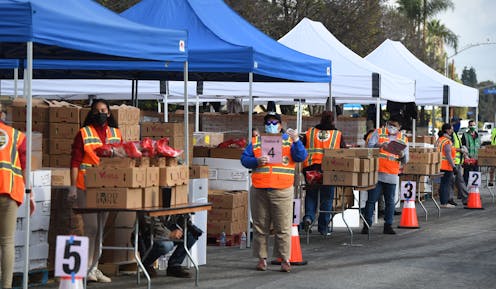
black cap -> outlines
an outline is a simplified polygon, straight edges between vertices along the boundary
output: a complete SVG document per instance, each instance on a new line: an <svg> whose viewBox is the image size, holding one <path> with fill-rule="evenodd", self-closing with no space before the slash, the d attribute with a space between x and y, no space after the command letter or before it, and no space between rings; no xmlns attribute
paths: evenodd
<svg viewBox="0 0 496 289"><path fill-rule="evenodd" d="M274 118L277 119L280 123L282 122L281 117L280 115L274 112L268 112L264 117L264 122L268 122L266 121L270 118Z"/></svg>

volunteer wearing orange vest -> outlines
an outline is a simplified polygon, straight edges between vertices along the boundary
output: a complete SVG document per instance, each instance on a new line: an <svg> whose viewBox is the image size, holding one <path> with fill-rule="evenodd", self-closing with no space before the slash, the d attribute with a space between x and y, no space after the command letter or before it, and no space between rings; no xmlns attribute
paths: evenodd
<svg viewBox="0 0 496 289"><path fill-rule="evenodd" d="M439 137L435 145L442 154L441 165L441 172L445 173L441 179L439 192L440 198L441 208L454 208L455 206L449 203L449 199L453 192L452 183L454 175L453 174L454 169L456 166L454 159L456 154L456 150L452 143L451 138L454 130L451 124L445 123L442 127L439 133L438 132Z"/></svg>
<svg viewBox="0 0 496 289"><path fill-rule="evenodd" d="M320 234L325 236L329 235L329 231L328 227L330 220L330 212L332 208L334 193L334 186L325 186L320 182L315 184L310 177L313 173L322 174L321 165L324 153L324 149L335 149L347 147L343 141L341 132L336 129L334 125L334 119L332 111L324 111L322 114L320 124L308 129L302 140L308 152L308 156L303 165L303 171L306 183L309 188L306 190L305 201L305 215L303 218L303 228L307 232L314 221L317 207L318 195L320 192L320 212L318 218L318 230Z"/></svg>
<svg viewBox="0 0 496 289"><path fill-rule="evenodd" d="M15 237L16 223L18 207L23 203L25 196L25 186L23 172L25 168L26 152L26 139L24 134L18 130L7 125L0 119L0 217L2 224L0 227L0 243L1 265L2 288L12 288L13 273L15 258ZM35 209L32 193L30 197L31 215Z"/></svg>
<svg viewBox="0 0 496 289"><path fill-rule="evenodd" d="M280 136L280 147L275 147L262 143L263 136L253 137L251 142L244 151L241 157L241 162L244 167L252 170L251 207L254 237L253 242L253 255L259 259L256 269L260 271L267 271L268 243L268 238L271 233L270 229L272 224L275 236L273 256L281 259L281 271L288 272L292 269L289 262L291 249L291 235L293 215L293 200L295 163L305 161L307 153L295 130L291 130L281 134L281 116L272 112L264 116L265 132L270 135ZM281 163L270 163L271 157L281 157ZM272 153L280 151L282 155L277 156ZM261 151L267 149L265 153Z"/></svg>
<svg viewBox="0 0 496 289"><path fill-rule="evenodd" d="M368 191L368 196L365 208L365 216L366 224L363 225L362 234L369 234L369 228L372 224L372 216L374 211L375 205L381 194L384 194L385 203L384 218L384 225L383 234L396 234L392 227L394 217L395 203L394 197L396 189L396 185L400 169L400 165L408 162L409 158L408 141L406 137L400 130L400 118L397 116L392 116L389 120L385 127L379 128L374 131L368 142L368 148L379 148L379 155L378 159L379 163L378 183L374 189ZM388 144L393 141L407 146L397 154L392 153L388 151Z"/></svg>
<svg viewBox="0 0 496 289"><path fill-rule="evenodd" d="M76 199L79 207L86 207L86 195L85 176L86 168L99 164L100 159L95 152L96 149L104 144L118 143L122 141L121 131L116 127L116 123L110 112L109 105L105 100L99 99L93 101L91 109L86 118L82 127L75 138L72 147L71 170L71 189L69 194L69 198ZM93 214L83 214L84 229L85 235L89 237L89 249L88 266L91 266L94 260L99 255L96 249L97 224L97 213ZM111 282L110 278L106 276L96 267L88 273L87 280L95 282L102 282L106 283Z"/></svg>

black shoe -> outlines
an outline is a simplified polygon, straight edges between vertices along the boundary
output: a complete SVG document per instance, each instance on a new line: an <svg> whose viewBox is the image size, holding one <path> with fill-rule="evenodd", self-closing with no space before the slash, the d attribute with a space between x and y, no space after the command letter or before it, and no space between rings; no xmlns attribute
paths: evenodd
<svg viewBox="0 0 496 289"><path fill-rule="evenodd" d="M494 183L493 182L489 182L488 185L488 187L493 187L494 185Z"/></svg>
<svg viewBox="0 0 496 289"><path fill-rule="evenodd" d="M383 234L389 234L393 235L397 233L395 232L390 224L384 224L384 227Z"/></svg>
<svg viewBox="0 0 496 289"><path fill-rule="evenodd" d="M148 265L150 266L145 266L145 268L147 272L150 277L150 278L154 278L158 276L158 275L155 269L152 265Z"/></svg>
<svg viewBox="0 0 496 289"><path fill-rule="evenodd" d="M364 223L362 230L361 229L361 234L369 234L369 229Z"/></svg>
<svg viewBox="0 0 496 289"><path fill-rule="evenodd" d="M167 276L182 278L191 278L191 273L184 268L179 266L175 266L173 267L168 267L167 270Z"/></svg>
<svg viewBox="0 0 496 289"><path fill-rule="evenodd" d="M446 203L453 205L453 206L457 206L457 203L453 200L452 199L450 200Z"/></svg>
<svg viewBox="0 0 496 289"><path fill-rule="evenodd" d="M394 213L395 217L397 215L401 215L401 212L395 210Z"/></svg>
<svg viewBox="0 0 496 289"><path fill-rule="evenodd" d="M312 222L309 218L305 218L303 221L303 229L305 232L309 232L309 231L311 227Z"/></svg>

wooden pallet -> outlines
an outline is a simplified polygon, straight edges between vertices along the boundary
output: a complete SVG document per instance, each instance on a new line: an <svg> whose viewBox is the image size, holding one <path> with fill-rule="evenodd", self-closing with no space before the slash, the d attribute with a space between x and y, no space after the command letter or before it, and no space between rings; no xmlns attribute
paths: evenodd
<svg viewBox="0 0 496 289"><path fill-rule="evenodd" d="M242 233L237 233L239 234L227 235L226 236L226 246L239 246ZM217 234L207 234L207 245L215 246L219 246L219 240L218 242L219 235Z"/></svg>
<svg viewBox="0 0 496 289"><path fill-rule="evenodd" d="M46 285L48 283L49 279L49 273L48 269L36 269L28 272L28 286L30 287ZM12 281L13 288L19 288L17 289L23 288L23 272L15 272L13 275L13 283Z"/></svg>

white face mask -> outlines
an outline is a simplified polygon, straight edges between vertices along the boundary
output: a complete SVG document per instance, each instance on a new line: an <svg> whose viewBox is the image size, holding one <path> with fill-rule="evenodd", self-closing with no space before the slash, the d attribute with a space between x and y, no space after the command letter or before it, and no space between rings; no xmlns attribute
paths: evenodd
<svg viewBox="0 0 496 289"><path fill-rule="evenodd" d="M388 125L388 128L387 126L389 134L393 135L398 133L398 128L394 126L390 125Z"/></svg>
<svg viewBox="0 0 496 289"><path fill-rule="evenodd" d="M278 124L274 125L275 124L268 124L270 125L265 125L265 132L267 133L276 134L274 133L279 133L279 131Z"/></svg>

